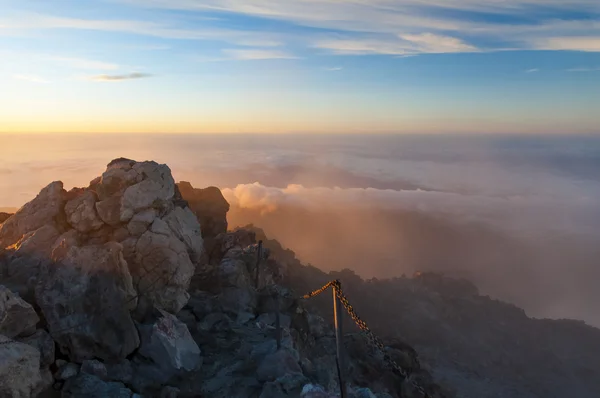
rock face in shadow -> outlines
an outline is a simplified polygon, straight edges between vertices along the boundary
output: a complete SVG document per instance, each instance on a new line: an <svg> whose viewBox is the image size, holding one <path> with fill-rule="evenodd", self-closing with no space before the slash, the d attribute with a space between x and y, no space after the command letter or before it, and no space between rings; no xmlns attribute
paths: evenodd
<svg viewBox="0 0 600 398"><path fill-rule="evenodd" d="M207 252L211 251L216 236L227 231L227 220L226 215L229 210L230 206L223 196L220 190L215 187L210 187L202 189L193 188L189 182L181 181L177 185L179 191L182 197L188 204L190 208L194 213L203 227L203 238L205 239Z"/></svg>
<svg viewBox="0 0 600 398"><path fill-rule="evenodd" d="M137 298L127 266L123 258L121 245L113 242L102 245L94 245L82 247L70 246L66 239L53 252L52 264L43 270L36 291L36 301L45 317L51 336L59 344L61 351L73 361L79 362L85 359L100 358L106 360L124 358L139 346L138 334L129 312L136 307Z"/></svg>
<svg viewBox="0 0 600 398"><path fill-rule="evenodd" d="M11 217L13 214L2 212L0 212L0 224L4 223L7 219Z"/></svg>

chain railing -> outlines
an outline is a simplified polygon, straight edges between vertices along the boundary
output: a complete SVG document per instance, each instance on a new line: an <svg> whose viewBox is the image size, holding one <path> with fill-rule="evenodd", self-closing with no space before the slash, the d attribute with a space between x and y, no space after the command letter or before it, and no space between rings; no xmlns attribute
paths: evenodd
<svg viewBox="0 0 600 398"><path fill-rule="evenodd" d="M341 321L339 312L337 310L337 302L339 301L359 329L365 334L370 345L381 353L385 361L392 371L401 377L426 398L430 397L423 387L418 384L415 380L411 379L411 373L407 370L403 369L389 354L380 338L375 335L368 326L358 315L343 292L340 280L334 280L329 282L320 288L303 296L302 299L308 299L316 296L326 291L329 287L333 287L334 301L334 320L336 330L338 371L340 380L341 398L346 398L345 387L343 379L343 355L341 351Z"/></svg>

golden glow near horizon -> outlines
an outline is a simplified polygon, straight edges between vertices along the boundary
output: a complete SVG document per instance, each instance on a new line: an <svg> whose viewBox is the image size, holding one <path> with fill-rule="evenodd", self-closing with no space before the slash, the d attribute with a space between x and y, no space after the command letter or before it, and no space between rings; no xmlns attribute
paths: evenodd
<svg viewBox="0 0 600 398"><path fill-rule="evenodd" d="M348 133L520 133L600 133L600 30L588 22L600 14L600 1L583 0L562 10L549 11L550 0L540 0L534 7L529 0L502 2L450 2L444 8L416 9L410 0L358 2L342 2L330 0L261 2L260 6L252 7L253 2L211 1L211 8L201 1L152 1L153 8L141 0L95 2L90 14L90 2L58 0L50 2L5 2L0 19L0 133ZM562 17L583 14L566 25L557 23ZM485 11L492 11L506 21L489 20ZM532 25L522 23L521 13L527 12ZM314 6L321 11L315 19Z"/></svg>

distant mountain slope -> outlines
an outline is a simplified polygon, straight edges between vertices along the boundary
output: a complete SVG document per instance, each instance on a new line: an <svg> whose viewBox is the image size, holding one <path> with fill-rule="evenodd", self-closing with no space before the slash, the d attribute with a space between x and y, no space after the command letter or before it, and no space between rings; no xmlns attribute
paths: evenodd
<svg viewBox="0 0 600 398"><path fill-rule="evenodd" d="M356 310L373 330L388 339L396 337L417 349L422 363L427 364L439 383L456 391L458 397L473 398L498 397L525 398L543 397L570 398L600 397L600 330L579 321L538 319L529 318L522 309L510 304L479 295L478 289L468 281L452 279L436 274L417 274L412 278L374 279L366 281L349 270L327 274L314 267L300 264L293 251L284 249L277 241L268 239L260 228L252 228L277 260L287 265L289 277L287 283L297 290L309 290L329 280L339 278ZM307 305L312 305L328 319L332 319L330 296L321 296L310 301ZM352 330L349 322L346 330Z"/></svg>

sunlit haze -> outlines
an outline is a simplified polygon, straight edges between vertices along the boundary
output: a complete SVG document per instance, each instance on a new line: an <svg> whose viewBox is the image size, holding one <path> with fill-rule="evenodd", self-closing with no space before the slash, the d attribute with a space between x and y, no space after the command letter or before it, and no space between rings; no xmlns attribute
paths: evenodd
<svg viewBox="0 0 600 398"><path fill-rule="evenodd" d="M282 132L337 133L597 133L600 125L600 24L600 2L593 0L479 0L386 0L350 1L174 0L22 1L0 0L0 133L74 133L97 132L120 133Z"/></svg>

